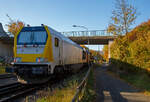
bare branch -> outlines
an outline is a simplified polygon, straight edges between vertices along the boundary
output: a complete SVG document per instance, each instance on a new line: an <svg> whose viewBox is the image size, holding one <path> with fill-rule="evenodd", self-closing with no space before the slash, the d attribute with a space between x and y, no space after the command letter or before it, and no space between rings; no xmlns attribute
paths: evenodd
<svg viewBox="0 0 150 102"><path fill-rule="evenodd" d="M135 8L130 4L129 4L127 0L116 0L115 5L115 7L113 11L112 12L111 20L111 24L108 25L112 26L112 23L114 28L115 26L116 28L117 29L113 29L114 34L127 34L129 32L130 28L131 25L134 24L135 21L137 17L137 12L136 8ZM108 26L109 31L112 27L110 27L110 28Z"/></svg>

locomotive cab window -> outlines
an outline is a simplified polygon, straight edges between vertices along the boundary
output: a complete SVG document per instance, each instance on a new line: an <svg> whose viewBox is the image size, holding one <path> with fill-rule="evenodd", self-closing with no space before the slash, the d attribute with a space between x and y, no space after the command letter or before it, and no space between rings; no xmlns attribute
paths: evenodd
<svg viewBox="0 0 150 102"><path fill-rule="evenodd" d="M55 47L59 47L59 39L57 38L55 38Z"/></svg>

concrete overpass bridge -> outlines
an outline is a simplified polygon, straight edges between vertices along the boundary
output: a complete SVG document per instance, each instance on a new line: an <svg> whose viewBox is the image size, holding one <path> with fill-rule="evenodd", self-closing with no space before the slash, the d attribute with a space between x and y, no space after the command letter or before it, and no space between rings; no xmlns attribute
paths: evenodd
<svg viewBox="0 0 150 102"><path fill-rule="evenodd" d="M116 36L115 36L111 33L109 33L105 30L93 30L89 31L76 31L64 32L60 32L67 37L68 37L72 40L78 44L85 45L89 44L90 45L108 45L109 51L109 58L111 57L110 54L110 47L114 39L118 37Z"/></svg>
<svg viewBox="0 0 150 102"><path fill-rule="evenodd" d="M109 43L109 41L111 41L115 39L117 37L112 35L114 34L110 33L109 33L105 30L93 30L89 31L75 31L65 32L61 32L62 34L68 37L75 42L79 44L88 44L88 41L90 45L104 45Z"/></svg>

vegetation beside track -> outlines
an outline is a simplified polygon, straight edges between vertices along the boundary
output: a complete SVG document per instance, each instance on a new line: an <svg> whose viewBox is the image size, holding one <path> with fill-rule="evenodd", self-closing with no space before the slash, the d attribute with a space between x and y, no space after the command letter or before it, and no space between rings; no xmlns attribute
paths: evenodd
<svg viewBox="0 0 150 102"><path fill-rule="evenodd" d="M147 20L149 21L143 23L136 27L130 32L124 36L119 36L114 42L111 46L111 62L117 65L118 70L123 70L121 71L136 73L136 72L147 71L147 75L149 73L150 75L150 20Z"/></svg>
<svg viewBox="0 0 150 102"><path fill-rule="evenodd" d="M38 99L37 102L71 102L71 101L73 98L76 92L76 89L79 84L82 80L83 76L84 78L85 73L86 72L82 73L84 72L81 72L77 74L72 76L64 81L65 85L65 87L61 88L57 88L53 90L55 91L51 91L47 92L49 93L45 98L45 95L43 99L43 97Z"/></svg>
<svg viewBox="0 0 150 102"><path fill-rule="evenodd" d="M0 74L4 74L5 72L5 66L0 66Z"/></svg>
<svg viewBox="0 0 150 102"><path fill-rule="evenodd" d="M95 84L94 79L94 71L93 73L94 68L98 65L94 65L88 77L87 84L85 88L85 90L83 96L83 97L80 102L93 102L95 100L96 96L95 87L94 89Z"/></svg>
<svg viewBox="0 0 150 102"><path fill-rule="evenodd" d="M114 73L115 73L115 75L119 76L119 77L132 85L136 88L140 90L141 92L145 92L143 93L150 96L150 82L149 84L150 80L150 76L149 75L144 73L144 72L135 73L131 73L127 72L129 73L123 72L120 71L120 72L112 70L113 67L116 67L114 66L112 67L111 65L110 67L110 71Z"/></svg>
<svg viewBox="0 0 150 102"><path fill-rule="evenodd" d="M135 86L136 88L141 89L142 92L143 90L146 95L150 95L150 85L149 81L150 83L150 78L147 74L141 73L131 74L131 73L127 75L123 74L120 74L120 78L124 79L126 81L131 84Z"/></svg>

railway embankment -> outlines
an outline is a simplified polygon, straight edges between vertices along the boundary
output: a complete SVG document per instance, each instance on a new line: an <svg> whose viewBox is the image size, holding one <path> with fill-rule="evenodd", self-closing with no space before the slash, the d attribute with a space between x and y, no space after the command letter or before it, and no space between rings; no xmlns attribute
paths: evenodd
<svg viewBox="0 0 150 102"><path fill-rule="evenodd" d="M42 92L42 96L36 101L38 102L44 102L42 101L51 102L71 102L72 98L73 98L76 91L76 87L78 86L80 79L85 73L80 74L82 73L75 75L74 75L69 78L65 79L63 83L64 83L64 86L60 88L58 87L57 87L53 90L44 91Z"/></svg>
<svg viewBox="0 0 150 102"><path fill-rule="evenodd" d="M41 96L43 97L39 98L37 102L44 102L42 101L50 102L72 102L72 101L74 98L78 90L77 87L79 87L85 78L85 75L86 77L88 71L86 70L82 70L84 71L81 71L77 74L73 75L69 78L68 78L64 81L65 85L61 88L57 88L52 91L49 91L47 95L45 96ZM86 82L85 80L86 85L81 88L84 90L80 90L82 91L78 93L79 98L80 102L89 102L93 101L93 100L95 96L94 91L94 87L93 83L94 85L93 79L94 81L93 77L94 78L93 74L93 70L92 69L88 75Z"/></svg>
<svg viewBox="0 0 150 102"><path fill-rule="evenodd" d="M0 65L0 74L4 74L5 72L5 66Z"/></svg>
<svg viewBox="0 0 150 102"><path fill-rule="evenodd" d="M85 90L83 94L83 98L79 101L82 102L95 102L96 97L95 86L95 79L94 72L95 68L99 66L100 65L94 64L92 67L88 77L87 78L87 82L85 88Z"/></svg>

